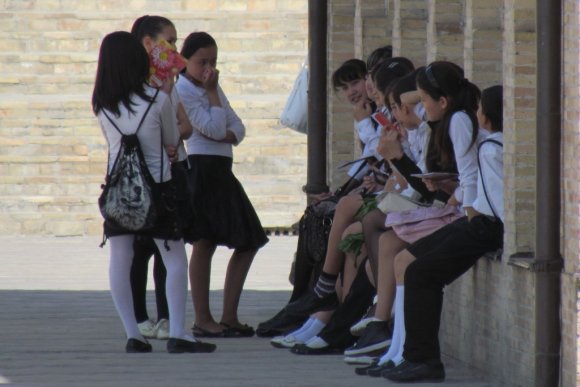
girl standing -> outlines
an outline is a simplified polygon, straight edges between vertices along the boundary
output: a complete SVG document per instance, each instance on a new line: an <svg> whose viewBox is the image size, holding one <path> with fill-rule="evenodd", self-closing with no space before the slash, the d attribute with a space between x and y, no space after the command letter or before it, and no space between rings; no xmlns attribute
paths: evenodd
<svg viewBox="0 0 580 387"><path fill-rule="evenodd" d="M146 165L159 189L172 183L169 158L162 145L177 146L164 137L162 142L163 129L176 128L176 118L167 94L149 86L146 82L149 71L149 63L147 53L139 41L128 32L118 31L106 36L101 45L92 102L93 111L98 118L104 136L108 145L108 175L111 171L120 150L122 135L136 134ZM151 237L160 251L167 270L168 281L166 290L171 318L167 348L169 353L198 352L211 352L215 350L215 345L196 341L184 328L187 287L187 261L180 229L177 225L176 211L164 211L157 219L153 228L146 231L132 231L123 229L105 221L104 234L110 241L110 262L109 273L111 292L115 306L124 326L127 338L126 352L151 352L151 346L139 331L134 313L130 279L130 272L134 254L133 243L136 235Z"/></svg>
<svg viewBox="0 0 580 387"><path fill-rule="evenodd" d="M135 254L131 270L131 284L133 295L134 309L140 332L147 338L168 339L169 335L169 313L165 291L166 282L166 270L159 251L151 238L139 236L135 238L134 247ZM191 136L192 128L174 86L174 77L169 77L161 88L169 93L171 103L176 115L179 132L172 131L174 138L170 139L171 144L177 144L177 146L166 146L166 150L172 159L171 170L173 179L176 185L176 193L179 199L180 207L179 215L187 221L188 206L187 179L186 172L188 168L187 163L187 155L183 141ZM166 17L145 15L139 18L134 22L131 32L143 45L148 53L163 39L175 48L177 34L174 24ZM146 305L146 292L148 265L151 256L154 256L154 263L153 272L157 309L157 321L151 320L148 315Z"/></svg>
<svg viewBox="0 0 580 387"><path fill-rule="evenodd" d="M245 127L230 105L219 84L219 72L216 67L218 51L217 42L207 32L193 32L184 41L181 53L188 61L187 66L175 85L195 131L186 143L191 167L193 222L185 238L194 244L189 268L192 298L196 316L193 330L195 335L209 337L248 337L254 335L254 329L238 321L238 305L245 280L253 259L257 252L268 240L256 213L243 188L232 172L233 153L232 146L236 146L245 138ZM209 305L209 293L211 260L218 244L234 249L228 265L224 287L223 315L219 323L213 318Z"/></svg>

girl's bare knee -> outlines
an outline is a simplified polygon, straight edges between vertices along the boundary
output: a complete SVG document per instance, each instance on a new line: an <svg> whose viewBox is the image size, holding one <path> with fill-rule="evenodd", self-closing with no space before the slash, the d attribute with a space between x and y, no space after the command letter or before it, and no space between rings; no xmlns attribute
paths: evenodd
<svg viewBox="0 0 580 387"><path fill-rule="evenodd" d="M406 269L416 258L410 253L405 249L396 255L394 261L395 268L397 272L403 271L403 274Z"/></svg>

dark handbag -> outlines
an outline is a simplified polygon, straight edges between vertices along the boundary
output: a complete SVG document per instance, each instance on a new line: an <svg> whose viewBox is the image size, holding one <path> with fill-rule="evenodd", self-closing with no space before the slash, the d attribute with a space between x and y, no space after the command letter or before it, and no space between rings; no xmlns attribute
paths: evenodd
<svg viewBox="0 0 580 387"><path fill-rule="evenodd" d="M299 223L300 233L303 237L300 242L303 243L302 248L308 258L312 262L323 262L326 254L328 238L332 225L336 204L336 200L332 199L322 201L307 207Z"/></svg>

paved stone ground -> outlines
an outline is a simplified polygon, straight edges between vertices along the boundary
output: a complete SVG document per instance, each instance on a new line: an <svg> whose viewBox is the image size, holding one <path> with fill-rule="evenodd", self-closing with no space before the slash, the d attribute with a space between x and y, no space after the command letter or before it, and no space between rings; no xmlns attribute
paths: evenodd
<svg viewBox="0 0 580 387"><path fill-rule="evenodd" d="M387 380L356 376L352 367L344 364L340 355L324 356L298 356L270 346L267 339L215 339L219 349L213 354L170 355L165 352L165 342L151 341L155 351L151 354L125 355L123 330L107 289L107 249L98 249L99 238L0 237L0 384L18 386L357 386L388 386ZM271 242L259 253L249 276L240 307L241 320L254 326L276 313L289 297L288 273L297 237L271 237ZM447 380L443 385L482 387L492 386L485 378L446 358ZM212 305L218 319L222 294L220 290L227 258L227 250L221 249L214 259L212 283ZM154 296L149 294L149 310L154 313ZM192 306L188 305L188 324L193 320Z"/></svg>

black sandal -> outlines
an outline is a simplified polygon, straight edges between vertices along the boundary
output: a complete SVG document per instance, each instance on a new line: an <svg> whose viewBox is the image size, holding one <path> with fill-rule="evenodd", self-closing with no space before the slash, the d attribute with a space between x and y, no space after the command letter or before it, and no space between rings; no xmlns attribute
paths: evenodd
<svg viewBox="0 0 580 387"><path fill-rule="evenodd" d="M253 337L255 333L254 328L246 324L242 324L241 326L232 326L228 324L224 323L219 323L226 328L222 337L232 338L239 337Z"/></svg>
<svg viewBox="0 0 580 387"><path fill-rule="evenodd" d="M226 334L227 328L219 332L212 332L202 328L194 324L192 328L192 332L195 338L196 337L213 338L217 338L226 337Z"/></svg>

